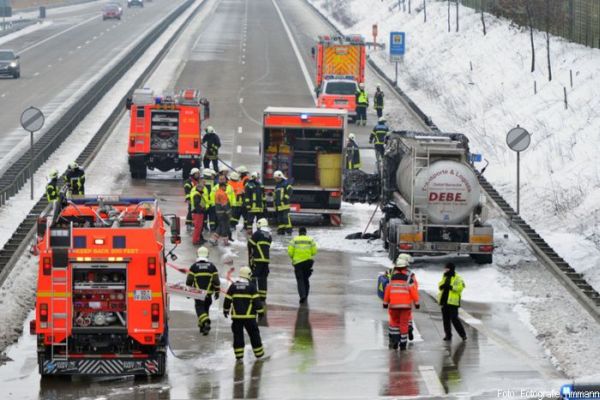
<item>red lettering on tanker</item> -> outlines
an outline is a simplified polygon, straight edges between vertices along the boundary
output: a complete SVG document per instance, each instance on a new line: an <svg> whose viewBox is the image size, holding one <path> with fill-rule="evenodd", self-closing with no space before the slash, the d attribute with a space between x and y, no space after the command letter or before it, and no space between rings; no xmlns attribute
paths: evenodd
<svg viewBox="0 0 600 400"><path fill-rule="evenodd" d="M429 202L450 202L459 203L466 202L464 194L472 192L472 187L470 183L460 172L453 169L445 169L437 171L429 177L423 185L422 190L429 193ZM444 179L437 179L443 176L447 176L451 177L448 181L444 181ZM455 181L458 177L459 182Z"/></svg>

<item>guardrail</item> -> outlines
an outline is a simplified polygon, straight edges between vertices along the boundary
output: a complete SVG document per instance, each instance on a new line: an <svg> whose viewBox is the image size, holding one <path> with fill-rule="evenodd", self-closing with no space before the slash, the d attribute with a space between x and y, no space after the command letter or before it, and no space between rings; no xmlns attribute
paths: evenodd
<svg viewBox="0 0 600 400"><path fill-rule="evenodd" d="M5 36L12 33L25 28L31 25L38 23L39 21L35 19L21 19L17 20L3 22L0 21L0 37Z"/></svg>
<svg viewBox="0 0 600 400"><path fill-rule="evenodd" d="M77 163L85 167L89 165L112 131L112 129L126 111L124 106L126 97L130 96L136 88L141 87L158 65L193 18L206 2L202 2L187 18L136 81L132 83L126 95L121 99L101 126L96 132L88 144L76 159ZM30 244L35 234L35 226L38 216L49 206L46 197L42 196L23 220L13 234L0 251L0 286L1 286L17 261ZM163 26L162 32L189 6L196 0L190 0L174 11L176 15L169 17L162 22ZM149 36L152 36L151 43L153 43L159 35L154 35L150 32ZM95 105L95 101L91 107L85 107L89 111ZM72 126L71 130L78 124L71 122ZM119 72L121 77L124 72ZM116 83L116 79L111 86ZM133 64L129 64L128 68Z"/></svg>
<svg viewBox="0 0 600 400"><path fill-rule="evenodd" d="M76 127L89 113L100 100L143 54L183 11L193 4L194 0L188 0L169 14L166 18L147 34L145 38L132 48L123 59L107 72L70 108L58 119L34 145L35 158L33 162L33 171L36 171L67 138ZM4 205L9 198L13 196L22 188L29 178L31 165L29 152L24 152L0 177L0 206Z"/></svg>
<svg viewBox="0 0 600 400"><path fill-rule="evenodd" d="M537 232L522 219L492 185L478 172L478 180L489 198L493 201L509 220L512 226L527 242L538 257L550 270L593 318L600 323L600 295L585 279L582 274L573 269L566 261L555 252ZM423 112L398 86L394 81L369 58L368 63L378 76L386 81L401 101L424 123L425 127L434 131L440 131L432 119ZM337 34L343 35L319 9L307 0L304 0Z"/></svg>

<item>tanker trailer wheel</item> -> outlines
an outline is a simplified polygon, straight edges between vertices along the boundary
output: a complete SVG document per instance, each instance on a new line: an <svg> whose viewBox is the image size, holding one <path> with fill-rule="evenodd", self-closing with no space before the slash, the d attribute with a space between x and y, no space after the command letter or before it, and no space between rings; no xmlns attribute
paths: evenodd
<svg viewBox="0 0 600 400"><path fill-rule="evenodd" d="M470 256L478 265L491 264L493 261L493 255L491 254L470 254Z"/></svg>

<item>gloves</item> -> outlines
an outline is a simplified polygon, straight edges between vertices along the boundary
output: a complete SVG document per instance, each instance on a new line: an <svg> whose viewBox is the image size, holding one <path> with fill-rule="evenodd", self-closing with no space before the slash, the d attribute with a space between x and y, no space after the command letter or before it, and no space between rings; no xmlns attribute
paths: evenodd
<svg viewBox="0 0 600 400"><path fill-rule="evenodd" d="M224 317L227 318L229 317L229 312L226 310L224 310L223 313Z"/></svg>
<svg viewBox="0 0 600 400"><path fill-rule="evenodd" d="M420 304L415 304L415 308L418 309L420 309Z"/></svg>
<svg viewBox="0 0 600 400"><path fill-rule="evenodd" d="M214 293L214 299L217 300L219 299L220 293L221 292L217 291Z"/></svg>
<svg viewBox="0 0 600 400"><path fill-rule="evenodd" d="M451 285L447 283L446 284L440 285L439 288L440 290L444 290L448 289L449 290L451 289Z"/></svg>
<svg viewBox="0 0 600 400"><path fill-rule="evenodd" d="M383 308L386 309L388 309L388 304L383 304Z"/></svg>

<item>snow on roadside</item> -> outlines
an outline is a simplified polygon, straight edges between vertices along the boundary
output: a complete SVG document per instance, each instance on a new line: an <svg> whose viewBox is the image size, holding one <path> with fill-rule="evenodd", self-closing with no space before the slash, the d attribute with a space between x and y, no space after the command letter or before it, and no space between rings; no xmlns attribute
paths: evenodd
<svg viewBox="0 0 600 400"><path fill-rule="evenodd" d="M9 34L4 36L0 37L0 45L11 41L26 35L30 34L39 30L45 28L49 27L54 22L50 21L43 21L29 26Z"/></svg>
<svg viewBox="0 0 600 400"><path fill-rule="evenodd" d="M521 210L523 215L551 245L596 287L600 289L600 236L597 231L600 177L595 159L600 123L600 98L594 95L593 88L600 87L600 51L552 38L554 81L549 83L546 76L545 57L538 57L535 74L529 73L530 51L527 32L517 29L508 21L487 15L488 36L481 35L480 16L470 9L461 7L461 32L447 33L447 6L440 2L428 3L426 24L420 9L414 10L412 14L388 11L392 1L368 2L357 0L308 0L331 17L331 12L345 14L335 24L346 33L361 33L370 38L373 23L378 23L381 38L386 41L391 30L407 31L407 53L400 68L399 85L443 130L464 132L470 137L473 151L483 153L490 163L485 175L512 204L514 199L515 156L505 145L505 133L518 123L534 134L531 147L521 158L522 174ZM491 283L499 279L512 289L515 314L533 333L551 355L553 362L570 376L598 375L599 369L593 367L600 354L597 344L600 327L542 264L533 257L530 249L510 228L503 218L491 218L496 234L495 265ZM371 57L391 77L394 73L384 50L371 53ZM569 90L569 109L565 111L562 102L563 85L568 87L569 68L574 70L575 88ZM545 49L543 33L535 32L535 43L539 56ZM424 272L422 280L425 285L435 284L437 277ZM538 95L533 95L533 80L537 81ZM480 293L489 289L484 281ZM498 293L491 291L492 301Z"/></svg>
<svg viewBox="0 0 600 400"><path fill-rule="evenodd" d="M47 162L39 168L41 172L34 177L38 195L42 192L46 182L44 175L49 169L55 167L62 171L81 152L112 110L118 105L121 99L127 92L131 84L147 67L152 60L187 17L195 8L205 0L197 0L194 5L184 12L151 47L102 100ZM37 260L28 253L22 256L8 276L4 284L0 289L0 351L19 337L23 320L34 304L37 267ZM16 196L14 196L5 207L0 208L0 245L4 244L35 203L29 199L29 182ZM93 187L94 192L108 194L118 175L114 175L107 179L106 171L100 171L98 179L88 175L88 180L94 182Z"/></svg>

